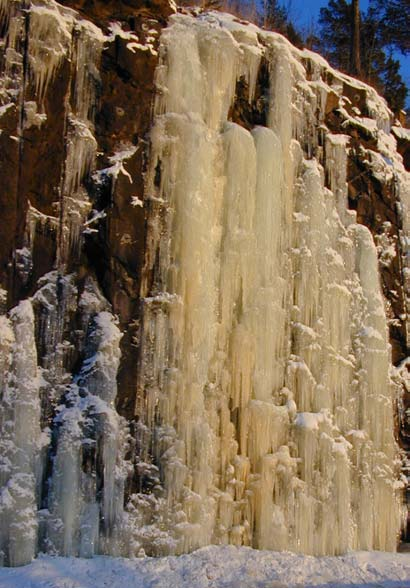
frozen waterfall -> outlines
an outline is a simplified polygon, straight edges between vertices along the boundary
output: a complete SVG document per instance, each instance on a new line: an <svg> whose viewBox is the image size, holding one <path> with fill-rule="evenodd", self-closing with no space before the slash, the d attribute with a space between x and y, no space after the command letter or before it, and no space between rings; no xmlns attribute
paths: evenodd
<svg viewBox="0 0 410 588"><path fill-rule="evenodd" d="M56 270L40 277L34 294L0 317L0 555L3 566L27 564L39 551L86 557L99 553L127 556L181 554L209 544L245 545L262 549L333 555L352 550L395 550L403 521L401 460L394 423L399 384L394 378L384 301L379 281L377 250L372 235L348 208L347 167L348 134L332 133L324 123L329 95L341 97L344 83L355 84L367 96L368 116L382 140L389 132L390 112L374 90L331 69L318 55L296 49L281 36L217 13L175 14L161 34L155 82L156 91L143 202L137 195L133 201L144 208L147 231L141 280L139 332L131 344L137 349L138 375L131 391L136 397L134 415L122 414L118 404L123 334L101 283L78 262L84 232L109 209L94 210L88 186L110 170L133 182L123 163L142 146L122 145L109 159L115 166L98 171L95 128L101 55L108 38L99 28L51 0L36 1L30 9L0 0L0 17L14 24L6 38L8 75L22 76L17 29L28 35L30 78L36 100L24 103L26 123L41 126L46 119L46 94L62 63L70 63L63 167L56 218L27 207L25 256L30 259L37 223L49 224L57 233ZM110 34L125 39L131 58L137 50L155 54L139 43L136 35L113 23ZM27 13L31 24L22 26Z"/></svg>
<svg viewBox="0 0 410 588"><path fill-rule="evenodd" d="M144 403L140 408L166 488L164 515L178 554L213 542L250 545L262 549L288 549L314 554L338 554L350 549L395 549L401 518L397 448L394 438L393 409L394 387L389 375L390 353L384 309L378 277L376 250L369 230L355 223L355 213L347 210L346 144L350 137L327 135L320 146L312 129L320 125L327 88L319 79L307 81L300 53L281 37L239 25L233 18L213 16L195 19L176 15L162 37L148 194L153 211L147 264L153 274L151 290L144 292L143 370L141 375ZM235 98L235 80L242 76L247 82L249 103L254 99L255 78L262 59L268 62L269 77L267 125L247 129L228 120ZM311 53L312 68L321 69ZM325 172L331 180L325 188Z"/></svg>

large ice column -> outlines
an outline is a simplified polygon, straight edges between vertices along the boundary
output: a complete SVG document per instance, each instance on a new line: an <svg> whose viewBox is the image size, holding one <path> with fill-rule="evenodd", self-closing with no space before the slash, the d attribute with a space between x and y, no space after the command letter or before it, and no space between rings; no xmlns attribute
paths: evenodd
<svg viewBox="0 0 410 588"><path fill-rule="evenodd" d="M137 408L141 434L139 453L141 472L155 471L165 490L166 500L140 492L131 505L157 503L157 516L143 518L151 533L134 533L135 542L154 553L186 551L210 542L243 544L272 549L291 549L315 554L340 553L352 548L392 548L400 526L400 497L395 479L397 467L392 418L392 391L389 375L390 357L374 247L369 233L355 224L355 214L347 210L346 155L347 136L319 138L315 126L322 123L327 86L316 79L308 82L299 54L282 37L242 26L229 18L213 16L196 19L177 15L162 36L161 59L157 74L158 93L148 188L151 203L145 281L143 287L142 357ZM241 76L253 89L254 69L262 53L269 64L267 126L247 130L229 121L235 79ZM388 511L387 517L374 515L383 503ZM315 157L325 154L326 171ZM372 518L366 528L364 512Z"/></svg>
<svg viewBox="0 0 410 588"><path fill-rule="evenodd" d="M79 375L70 386L66 396L66 401L56 418L58 428L57 445L50 485L50 494L47 541L63 555L79 555L89 557L98 551L118 555L123 551L120 535L124 497L124 481L126 472L123 460L126 438L125 422L116 412L114 404L117 391L116 379L120 356L119 342L122 336L110 312L102 311L91 318L84 360Z"/></svg>
<svg viewBox="0 0 410 588"><path fill-rule="evenodd" d="M187 517L182 546L184 550L215 540L251 544L253 523L260 527L269 514L263 507L256 514L249 503L253 491L245 491L251 475L261 477L262 455L277 450L287 439L288 409L272 403L272 391L279 402L286 369L289 288L286 279L286 221L289 214L286 204L293 167L288 165L286 177L283 168L283 153L290 145L291 131L283 131L283 139L269 129L257 128L252 134L237 125L224 123L233 94L230 87L218 91L219 98L213 100L216 91L210 83L226 68L228 56L230 71L251 80L253 71L243 72L246 51L225 31L204 28L204 36L195 28L188 33L183 19L165 40L169 57L190 41L189 67L194 69L190 80L207 81L199 96L191 84L188 89L182 79L180 98L167 91L160 97L157 124L153 134L154 167L161 166L162 176L158 194L167 208L175 238L170 245L160 240L158 244L160 259L169 260L169 274L161 274L161 288L168 290L168 296L158 294L156 312L147 316L144 330L154 321L162 330L155 329L154 346L158 348L157 356L176 364L176 369L169 370L172 387L160 376L163 366L157 365L156 392L149 388L155 403L164 389L167 402L168 424L182 440L186 454L179 452L183 478L179 477L179 493L192 489L196 495L197 509L183 508ZM161 87L179 83L177 65L181 60L171 57L168 70L160 66L159 76ZM237 36L250 42L254 56L261 55L255 34ZM164 354L162 345L169 335L164 328L170 328L172 348ZM266 320L278 323L277 331L265 331ZM173 496L175 475L169 480L165 475L165 483ZM166 314L157 307L161 300L167 301ZM178 130L184 136L177 144L173 138ZM148 297L145 305L152 305L156 298ZM206 272L197 273L198 266L207 268ZM210 49L204 41L215 40ZM208 414L208 423L203 423L203 414ZM176 407L176 413L168 408L170 404ZM235 474L243 480L236 483Z"/></svg>
<svg viewBox="0 0 410 588"><path fill-rule="evenodd" d="M240 47L226 31L209 28L202 37L196 29L188 30L182 18L173 37L172 30L165 38L169 67L160 66L158 84L165 89L158 106L159 117L153 133L154 158L153 169L161 169L161 182L151 199L164 202L165 230L170 226L175 237L171 243L160 239L157 243L161 263L156 283L159 290L155 296L145 297L144 335L151 334L147 341L156 351L156 373L149 372L147 425L155 427L154 412L150 407L155 405L169 444L166 450L156 441L153 455L163 463L164 480L171 499L181 501L183 526L179 525L179 550L191 549L214 540L242 544L252 542L251 531L253 513L249 513L245 484L249 479L249 452L255 462L264 452L277 448L279 438L285 440L287 435L273 430L280 421L286 430L287 410L276 410L270 400L272 385L279 391L284 380L283 333L254 336L264 320L264 290L273 292L279 271L268 266L278 259L266 253L265 242L279 249L280 231L271 231L280 225L271 202L267 212L255 207L255 192L258 178L261 203L266 204L268 179L278 180L278 206L282 180L280 139L269 129L255 130L254 137L243 128L225 122L233 95L232 82L220 89L215 81L228 66L230 75L239 74L245 62ZM270 315L284 321L283 294L279 286L274 295L276 302L268 303ZM181 64L179 48L186 52L187 41L190 45L184 62L194 71L188 80L176 67ZM266 377L263 359L271 352L283 371L274 363ZM254 36L250 35L256 55L260 52ZM182 88L179 94L167 90L175 85ZM170 363L165 376L162 362ZM273 153L264 152L264 147L273 147ZM257 174L258 154L262 173ZM242 480L236 488L235 473ZM252 386L257 389L252 402ZM197 272L198 267L207 268L205 272Z"/></svg>
<svg viewBox="0 0 410 588"><path fill-rule="evenodd" d="M298 320L294 322L294 345L288 386L295 391L296 404L304 411L295 421L295 433L303 466L301 474L317 504L312 522L317 527L313 553L344 551L353 547L380 546L378 526L383 526L385 548L393 548L400 522L397 517L388 532L378 506L378 479L383 477L382 471L393 481L394 475L396 448L393 438L391 383L389 379L389 349L387 344L386 323L378 278L376 250L371 236L366 228L353 224L347 230L342 220L348 221L345 210L339 217L340 204L345 180L342 173L332 182L333 192L324 189L320 170L314 161L306 163L303 181L297 192L295 219L298 228L295 234L294 260L295 266L295 299ZM399 518L400 511L396 493L391 488L385 497L387 501L385 508ZM368 464L377 461L380 473L369 478ZM356 449L361 440L366 442L366 457L357 456ZM378 431L374 430L365 406L378 423ZM371 338L363 345L358 342L367 336ZM367 513L367 524L362 517L363 508ZM381 370L373 377L376 364ZM390 465L388 475L384 468L389 461ZM379 455L377 447L383 447L383 453ZM377 440L384 435L382 444ZM369 388L372 394L369 405Z"/></svg>
<svg viewBox="0 0 410 588"><path fill-rule="evenodd" d="M373 463L375 468L371 477L373 509L372 525L373 529L373 546L378 549L394 549L396 538L393 528L400 523L400 516L392 489L398 484L394 479L394 470L397 465L397 451L394 438L394 426L392 409L393 385L389 377L390 353L383 302L377 276L371 269L377 267L377 253L372 237L366 228L355 225L354 230L357 252L357 271L362 289L362 306L363 318L357 341L357 353L360 370L358 376L360 393L359 418L359 428L366 432L370 441L371 452L367 459ZM365 532L369 524L364 528L364 521L361 532Z"/></svg>
<svg viewBox="0 0 410 588"><path fill-rule="evenodd" d="M0 546L2 563L14 566L27 564L37 554L37 537L38 529L37 510L40 498L42 475L40 456L42 437L40 426L40 401L39 392L40 376L37 366L37 353L34 335L34 318L32 306L29 301L23 301L10 314L10 320L2 315L0 327L2 367L6 369L2 373L0 405L0 453L1 457L0 478Z"/></svg>

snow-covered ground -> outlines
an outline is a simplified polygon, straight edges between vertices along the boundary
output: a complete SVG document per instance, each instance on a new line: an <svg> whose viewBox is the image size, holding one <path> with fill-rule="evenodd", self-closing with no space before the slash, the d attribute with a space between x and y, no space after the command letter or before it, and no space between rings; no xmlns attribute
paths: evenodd
<svg viewBox="0 0 410 588"><path fill-rule="evenodd" d="M211 546L199 550L191 554L178 557L150 558L129 560L120 558L98 556L92 559L80 559L44 556L40 557L31 564L20 568L0 568L0 588L218 588L247 588L336 587L355 586L359 587L410 588L410 553L357 552L338 557L315 557L295 554L287 552L281 553L254 550L244 547L225 546L221 547Z"/></svg>

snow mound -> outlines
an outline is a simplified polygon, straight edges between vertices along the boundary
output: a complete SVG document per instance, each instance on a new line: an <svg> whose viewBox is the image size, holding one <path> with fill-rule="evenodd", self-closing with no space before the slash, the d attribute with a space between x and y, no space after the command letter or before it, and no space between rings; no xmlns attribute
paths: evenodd
<svg viewBox="0 0 410 588"><path fill-rule="evenodd" d="M354 552L341 557L322 557L318 558L298 554L256 551L246 547L223 546L203 548L191 554L178 557L172 556L162 558L128 559L99 556L89 559L66 558L43 556L27 566L12 569L4 568L0 570L0 588L93 588L107 586L111 588L167 588L171 587L186 588L286 588L319 586L323 588L361 587L410 588L410 554L395 554L379 552Z"/></svg>

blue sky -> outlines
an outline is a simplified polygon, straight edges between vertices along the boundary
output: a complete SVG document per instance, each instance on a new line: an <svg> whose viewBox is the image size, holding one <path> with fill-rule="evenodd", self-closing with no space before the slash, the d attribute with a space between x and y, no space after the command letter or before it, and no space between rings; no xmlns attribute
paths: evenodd
<svg viewBox="0 0 410 588"><path fill-rule="evenodd" d="M307 27L313 22L317 21L320 8L328 4L327 0L282 0L282 4L286 6L290 5L291 14L299 27ZM400 60L401 66L401 73L406 84L410 89L410 56L404 57L399 53L394 53L395 58ZM368 8L369 0L361 0L360 3L361 10L365 11ZM410 100L410 96L408 96L407 103L409 104Z"/></svg>
<svg viewBox="0 0 410 588"><path fill-rule="evenodd" d="M325 0L282 0L282 4L286 6L289 4L291 9L292 14L297 18L299 17L301 23L309 22L312 18L317 20L319 13L320 8L325 6L329 3ZM360 6L362 10L366 10L368 8L369 2L368 0L360 0Z"/></svg>

